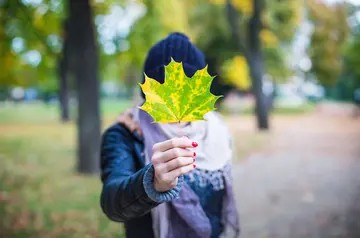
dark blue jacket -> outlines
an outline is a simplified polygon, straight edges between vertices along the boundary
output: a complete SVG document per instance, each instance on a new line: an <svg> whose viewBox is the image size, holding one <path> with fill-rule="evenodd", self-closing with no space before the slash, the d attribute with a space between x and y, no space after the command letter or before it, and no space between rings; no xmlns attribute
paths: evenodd
<svg viewBox="0 0 360 238"><path fill-rule="evenodd" d="M150 199L144 190L143 182L143 178L148 166L145 166L144 145L141 137L134 133L132 133L122 125L116 124L109 128L103 135L101 150L101 177L103 184L103 189L101 195L101 206L104 212L111 220L125 223L126 236L131 238L148 237L153 237L152 223L150 210L159 204Z"/></svg>

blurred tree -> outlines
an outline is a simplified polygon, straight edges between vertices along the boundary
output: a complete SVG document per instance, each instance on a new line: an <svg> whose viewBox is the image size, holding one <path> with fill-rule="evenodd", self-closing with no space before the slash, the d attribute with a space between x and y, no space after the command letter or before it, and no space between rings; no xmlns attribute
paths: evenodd
<svg viewBox="0 0 360 238"><path fill-rule="evenodd" d="M346 66L346 70L349 74L353 75L356 80L354 82L354 88L359 88L360 86L360 32L357 32L353 35L352 35L349 41L346 45L344 53Z"/></svg>
<svg viewBox="0 0 360 238"><path fill-rule="evenodd" d="M98 171L98 165L100 134L98 64L95 35L90 1L83 0L73 1L68 1L66 6L69 13L69 17L64 25L65 9L63 1L49 0L30 1L18 0L2 0L0 4L0 63L3 67L0 76L0 88L16 86L36 87L42 91L46 99L60 88L60 100L62 107L62 118L66 120L70 117L68 112L69 76L76 79L76 84L78 100L78 125L79 157L78 168L79 172L92 173ZM108 1L104 3L96 3L96 11L100 14L106 14L116 1Z"/></svg>
<svg viewBox="0 0 360 238"><path fill-rule="evenodd" d="M4 0L0 2L0 35L1 39L0 46L0 63L5 66L2 70L0 77L0 87L5 87L9 88L14 86L35 87L39 89L44 98L58 94L59 98L61 120L66 121L70 118L68 105L70 90L73 90L74 84L69 78L68 73L64 71L67 62L66 51L67 48L65 40L67 36L65 26L65 9L66 2L51 0L28 1L20 0ZM95 2L94 7L98 15L106 15L113 6L125 2L123 1L108 0L103 2ZM110 60L102 60L104 69L110 68L107 63L103 61L115 61L113 55ZM102 72L109 72L109 70L105 70ZM104 56L103 51L101 56Z"/></svg>
<svg viewBox="0 0 360 238"><path fill-rule="evenodd" d="M68 20L65 20L63 26L63 40L62 53L59 58L58 61L58 66L59 88L59 92L60 112L61 121L66 122L70 120L70 107L69 102L70 102L69 98L70 96L69 73L71 65L70 66L69 55L69 41L68 43L69 24Z"/></svg>
<svg viewBox="0 0 360 238"><path fill-rule="evenodd" d="M244 54L249 64L253 86L253 90L256 100L256 109L258 125L259 129L268 129L268 123L267 100L263 92L262 80L264 73L264 68L275 79L280 78L284 78L289 74L284 60L284 56L279 48L280 43L284 44L290 42L300 21L301 5L301 1L293 0L286 1L262 0L252 0L253 6L251 10L243 10L237 11L236 4L237 0L228 0L226 1L229 24L237 50Z"/></svg>
<svg viewBox="0 0 360 238"><path fill-rule="evenodd" d="M300 24L303 7L302 1L296 0L277 1L273 0L266 0L264 6L264 10L261 18L262 26L260 33L260 37L263 51L265 72L272 76L273 80L281 82L285 80L291 73L285 59L286 54L284 53L291 42L299 24ZM229 40L229 33L227 30L227 22L223 20L222 12L213 17L214 21L210 26L217 24L221 27L214 27L210 32L206 26L204 31L222 37L223 45L218 45L219 50L215 53L223 55L230 51L234 53L235 47L242 55L246 51L247 45L248 25L250 17L253 12L253 0L242 1L238 0L232 0L231 2L234 8L236 17L232 20L237 26L237 30L240 41L231 39ZM213 4L223 7L225 0L211 0ZM231 27L230 33L236 30ZM213 12L207 15L214 16ZM205 37L205 39L212 38L212 37ZM226 20L231 20L228 16ZM216 29L222 28L221 31ZM202 42L199 43L202 47Z"/></svg>
<svg viewBox="0 0 360 238"><path fill-rule="evenodd" d="M348 29L346 7L344 3L339 3L328 5L322 2L314 0L308 0L307 3L310 19L314 25L314 30L311 39L309 52L312 63L312 67L311 71L315 74L317 79L323 86L330 87L335 85L342 69L342 50L349 28Z"/></svg>
<svg viewBox="0 0 360 238"><path fill-rule="evenodd" d="M205 28L199 35L207 34L207 37L200 38L199 45L204 49L207 56L217 58L216 64L223 64L227 58L231 58L237 55L243 55L247 60L252 81L252 89L256 97L256 108L258 124L259 128L264 129L268 127L267 110L267 98L263 95L262 88L262 78L265 72L272 76L273 80L282 81L286 79L290 74L289 66L287 65L283 48L285 48L289 45L300 22L300 18L302 11L302 2L298 0L277 1L273 0L248 0L244 1L238 0L212 0L211 2L219 9L214 9L208 7L209 11L208 16L212 16L209 22L214 21ZM224 10L225 5L227 10L226 15ZM234 70L241 70L237 66ZM205 17L205 13L201 16ZM228 64L227 60L224 64ZM244 80L237 78L240 81Z"/></svg>
<svg viewBox="0 0 360 238"><path fill-rule="evenodd" d="M89 0L78 0L76 1L68 0L68 7L69 14L68 21L69 26L68 35L68 41L70 64L72 67L68 68L74 76L76 83L78 103L78 168L79 172L88 173L93 173L98 172L99 168L98 157L99 159L100 131L99 93L98 66L98 58L93 21L92 11Z"/></svg>
<svg viewBox="0 0 360 238"><path fill-rule="evenodd" d="M349 100L353 100L355 90L360 87L360 34L360 19L357 17L360 13L360 8L349 4L348 7L348 21L351 29L351 33L346 42L344 48L343 52L344 62L344 68L341 76L340 76L338 84L342 86L341 99Z"/></svg>
<svg viewBox="0 0 360 238"><path fill-rule="evenodd" d="M255 110L257 117L258 129L269 129L268 115L268 111L266 99L263 90L263 86L262 81L264 73L263 59L260 34L262 28L261 17L264 8L264 4L262 0L253 0L253 4L254 8L253 13L249 21L248 30L248 46L245 54L247 57L250 67L250 71L253 81L253 91L256 99L255 102L256 103ZM229 12L231 8L231 4L228 0Z"/></svg>
<svg viewBox="0 0 360 238"><path fill-rule="evenodd" d="M19 86L30 87L36 87L40 89L45 98L52 94L56 94L57 89L56 80L57 73L54 69L60 56L62 43L61 30L61 23L63 16L63 4L59 1L47 0L37 1L5 0L0 2L0 18L2 23L0 27L1 40L0 45L0 63L4 65L0 79L0 86L5 87Z"/></svg>
<svg viewBox="0 0 360 238"><path fill-rule="evenodd" d="M43 82L50 80L55 80L54 74L49 73L54 65L54 60L59 52L59 44L57 23L59 18L59 8L61 8L61 3L53 3L53 1L36 2L15 0L5 0L0 2L0 19L1 23L0 30L1 39L0 46L0 63L4 65L0 79L0 86L15 86L13 85L28 86L39 85L44 83L43 87L45 90L48 83ZM42 57L47 54L50 57ZM45 24L44 18L47 19Z"/></svg>

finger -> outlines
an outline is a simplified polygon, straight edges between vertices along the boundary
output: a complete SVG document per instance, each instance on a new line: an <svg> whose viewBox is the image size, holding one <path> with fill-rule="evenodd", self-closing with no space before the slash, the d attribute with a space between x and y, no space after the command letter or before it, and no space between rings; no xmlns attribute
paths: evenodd
<svg viewBox="0 0 360 238"><path fill-rule="evenodd" d="M160 152L160 158L159 158L162 162L166 162L175 158L180 157L190 157L195 156L195 152L191 151L192 150L176 147L178 148L173 148L168 150L164 152Z"/></svg>
<svg viewBox="0 0 360 238"><path fill-rule="evenodd" d="M178 157L176 158L171 160L165 163L155 163L153 164L155 169L158 174L164 174L176 169L180 167L186 166L195 162L195 161L194 157Z"/></svg>
<svg viewBox="0 0 360 238"><path fill-rule="evenodd" d="M181 137L179 138L173 138L169 140L163 141L165 142L156 143L153 147L153 151L161 151L163 152L175 147L186 148L196 147L197 145L197 143L193 141L186 137Z"/></svg>
<svg viewBox="0 0 360 238"><path fill-rule="evenodd" d="M196 167L195 164L191 164L186 166L180 167L167 173L166 172L166 176L170 179L175 179L182 175L183 175L191 171Z"/></svg>
<svg viewBox="0 0 360 238"><path fill-rule="evenodd" d="M196 160L192 157L178 157L176 158L171 160L164 164L163 164L165 168L166 172L169 172L181 167L183 167L194 163L195 161Z"/></svg>

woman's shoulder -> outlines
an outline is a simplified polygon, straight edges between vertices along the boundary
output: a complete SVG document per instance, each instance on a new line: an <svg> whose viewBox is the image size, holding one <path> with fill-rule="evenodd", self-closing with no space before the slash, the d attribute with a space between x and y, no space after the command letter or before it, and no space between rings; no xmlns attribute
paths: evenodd
<svg viewBox="0 0 360 238"><path fill-rule="evenodd" d="M208 128L212 128L210 129L212 130L226 136L227 137L232 138L229 127L228 126L223 115L215 111L211 111L205 115L205 118L208 122Z"/></svg>
<svg viewBox="0 0 360 238"><path fill-rule="evenodd" d="M119 123L114 123L114 124L110 126L103 132L103 136L105 136L113 134L118 134L127 136L131 134L131 132L123 125Z"/></svg>
<svg viewBox="0 0 360 238"><path fill-rule="evenodd" d="M225 126L225 120L223 115L218 112L214 111L210 111L212 112L208 112L205 116L205 118L208 122L209 121L213 122L218 123Z"/></svg>
<svg viewBox="0 0 360 238"><path fill-rule="evenodd" d="M114 143L122 143L126 142L129 143L134 142L135 137L131 131L125 126L119 123L114 123L114 124L107 128L103 133L102 138L102 142L103 144Z"/></svg>
<svg viewBox="0 0 360 238"><path fill-rule="evenodd" d="M220 112L214 111L213 111L206 113L206 115L205 116L207 120L216 120L224 122L224 116L219 113Z"/></svg>

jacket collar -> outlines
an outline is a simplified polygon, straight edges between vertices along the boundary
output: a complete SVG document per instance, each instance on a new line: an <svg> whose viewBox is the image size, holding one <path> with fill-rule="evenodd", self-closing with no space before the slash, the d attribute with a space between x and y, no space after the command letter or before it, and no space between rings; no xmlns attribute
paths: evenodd
<svg viewBox="0 0 360 238"><path fill-rule="evenodd" d="M139 132L134 131L132 134L135 139L139 142L143 143L144 141L144 140L143 136L138 133Z"/></svg>

